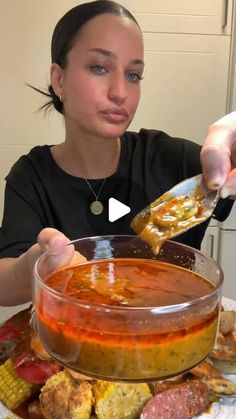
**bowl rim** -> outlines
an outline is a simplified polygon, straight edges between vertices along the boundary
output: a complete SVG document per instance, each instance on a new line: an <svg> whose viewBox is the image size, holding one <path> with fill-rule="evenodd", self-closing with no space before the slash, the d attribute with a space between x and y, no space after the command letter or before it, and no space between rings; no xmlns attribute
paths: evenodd
<svg viewBox="0 0 236 419"><path fill-rule="evenodd" d="M56 297L66 301L77 305L85 309L115 313L122 312L150 312L154 314L164 315L175 312L180 312L194 306L204 302L206 300L210 299L215 295L222 296L222 288L224 280L224 275L221 266L212 258L204 254L199 250L183 243L171 240L166 240L162 247L169 243L179 246L188 250L193 251L203 257L216 267L219 274L219 284L209 293L205 295L182 303L159 306L119 306L114 305L114 306L103 304L91 304L83 302L73 297L64 295L60 292L48 286L40 276L38 272L38 266L42 259L50 255L50 252L45 252L39 256L34 265L33 296L34 301L35 284L36 280L40 283L41 287ZM73 240L72 240L66 245L74 245L74 244L85 240L94 241L98 239L110 240L118 238L135 239L141 240L145 244L137 235L127 234L120 235L100 235L85 237ZM100 258L97 262L117 259L116 258L109 258ZM66 269L70 267L70 265L66 265L54 271L59 271L65 268ZM84 262L79 265L85 265L93 262L93 260ZM74 266L79 266L77 265L71 265L71 269ZM151 248L148 244L147 247ZM166 261L160 261L164 263Z"/></svg>

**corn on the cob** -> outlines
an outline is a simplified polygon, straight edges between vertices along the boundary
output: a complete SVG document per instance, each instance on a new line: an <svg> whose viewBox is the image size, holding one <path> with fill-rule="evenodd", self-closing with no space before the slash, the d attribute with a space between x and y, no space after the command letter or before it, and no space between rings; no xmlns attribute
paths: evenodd
<svg viewBox="0 0 236 419"><path fill-rule="evenodd" d="M21 378L16 374L14 365L11 359L8 359L4 364L0 365L0 399L3 404L8 408L12 410L16 408L31 395L32 385L27 382Z"/></svg>
<svg viewBox="0 0 236 419"><path fill-rule="evenodd" d="M92 406L92 387L90 383L86 381L80 382L76 380L65 370L63 370L49 378L41 389L40 400L40 406L43 414L46 419L51 419L55 418L60 419L89 419L91 414Z"/></svg>
<svg viewBox="0 0 236 419"><path fill-rule="evenodd" d="M111 383L103 381L97 381L93 386L93 391L95 398L95 409L98 419L131 419L138 418L141 410L146 403L152 396L147 384L129 384Z"/></svg>

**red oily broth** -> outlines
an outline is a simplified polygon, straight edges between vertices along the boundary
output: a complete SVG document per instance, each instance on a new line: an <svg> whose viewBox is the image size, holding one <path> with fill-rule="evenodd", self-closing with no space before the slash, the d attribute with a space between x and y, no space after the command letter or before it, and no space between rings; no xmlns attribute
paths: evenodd
<svg viewBox="0 0 236 419"><path fill-rule="evenodd" d="M96 378L111 380L146 381L175 375L188 369L206 357L214 345L216 335L219 309L217 296L214 292L214 286L203 277L186 269L157 260L124 258L120 259L102 260L64 268L47 277L45 281L50 288L58 291L64 297L49 292L46 288L42 288L35 305L36 310L39 336L47 351L60 362L70 368ZM212 293L205 306L204 301L182 310L172 312L165 309L162 315L147 307L158 307L183 303Z"/></svg>
<svg viewBox="0 0 236 419"><path fill-rule="evenodd" d="M52 288L61 292L63 295L75 298L80 302L88 303L92 305L97 304L103 304L111 306L142 307L156 307L160 306L178 304L204 296L214 290L214 286L202 276L184 268L160 261L147 259L125 259L103 260L65 268L54 273L46 279L47 285Z"/></svg>

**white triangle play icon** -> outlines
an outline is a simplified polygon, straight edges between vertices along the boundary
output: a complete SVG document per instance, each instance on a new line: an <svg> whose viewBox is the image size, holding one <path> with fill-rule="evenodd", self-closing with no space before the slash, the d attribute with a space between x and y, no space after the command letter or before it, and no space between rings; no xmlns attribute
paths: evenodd
<svg viewBox="0 0 236 419"><path fill-rule="evenodd" d="M108 217L110 222L113 222L127 214L131 211L131 208L114 198L110 198L109 200L108 207Z"/></svg>

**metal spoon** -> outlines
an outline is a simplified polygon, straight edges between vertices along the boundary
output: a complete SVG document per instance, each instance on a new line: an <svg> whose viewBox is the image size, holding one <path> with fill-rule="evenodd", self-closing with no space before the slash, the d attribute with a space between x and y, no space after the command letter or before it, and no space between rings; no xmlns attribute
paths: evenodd
<svg viewBox="0 0 236 419"><path fill-rule="evenodd" d="M207 187L202 174L199 174L176 185L153 202L147 207L135 216L130 225L138 235L152 247L154 253L157 254L161 246L166 239L170 239L186 231L196 225L208 219L212 214L219 198L220 193L219 190L215 191L210 191Z"/></svg>

